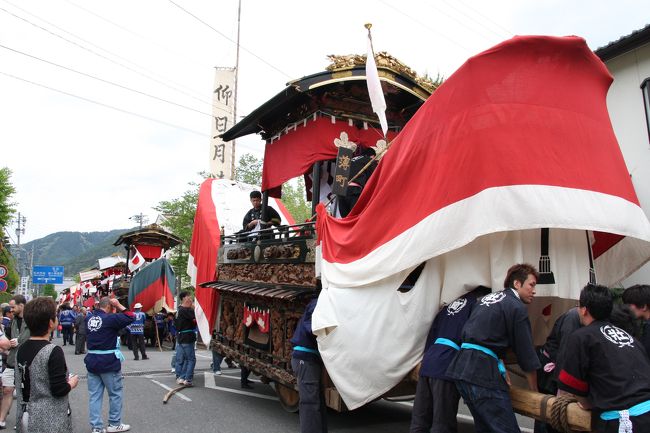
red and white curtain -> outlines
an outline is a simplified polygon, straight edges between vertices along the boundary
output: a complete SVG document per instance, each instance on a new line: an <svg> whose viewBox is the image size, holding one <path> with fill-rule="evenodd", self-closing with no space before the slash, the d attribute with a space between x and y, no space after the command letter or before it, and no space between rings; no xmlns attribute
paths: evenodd
<svg viewBox="0 0 650 433"><path fill-rule="evenodd" d="M500 291L507 268L516 262L529 262L537 266L542 256L548 256L555 283L537 285L538 296L574 299L589 280L592 267L598 282L609 286L621 280L650 259L650 224L637 199L607 113L606 94L612 79L605 66L579 37L516 37L471 58L430 97L395 140L370 179L352 212L344 219L331 218L320 206L317 227L320 243L320 268L323 288L312 321L325 367L350 410L372 401L393 387L420 361L428 329L441 303L449 302L480 284ZM412 270L423 262L425 266L413 289L405 293L396 290ZM543 228L549 228L547 243L540 236Z"/></svg>

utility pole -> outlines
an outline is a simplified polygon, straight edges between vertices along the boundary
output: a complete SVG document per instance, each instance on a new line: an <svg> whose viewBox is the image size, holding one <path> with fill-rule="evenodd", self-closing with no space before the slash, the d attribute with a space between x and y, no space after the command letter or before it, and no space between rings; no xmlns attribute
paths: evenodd
<svg viewBox="0 0 650 433"><path fill-rule="evenodd" d="M130 219L136 221L138 224L139 222L139 228L141 229L143 228L143 224L145 224L148 222L148 218L144 215L141 213L139 214L137 214L129 218Z"/></svg>
<svg viewBox="0 0 650 433"><path fill-rule="evenodd" d="M20 278L19 287L21 287L23 283L23 279L25 276L25 264L23 261L22 247L20 245L20 235L25 235L25 224L27 220L24 215L18 212L18 217L16 220L16 236L17 240L16 245L16 263L18 266L18 275Z"/></svg>
<svg viewBox="0 0 650 433"><path fill-rule="evenodd" d="M21 278L21 284L25 268L24 264L22 260L23 258L21 246L21 234L25 234L26 217L19 212L16 221L16 227L15 231L17 238L17 246L16 250L17 256L18 272Z"/></svg>
<svg viewBox="0 0 650 433"><path fill-rule="evenodd" d="M30 277L31 277L32 272L33 268L34 252L34 244L32 244L31 252L30 257L30 264L29 271ZM32 278L30 278L29 277L27 288L27 293L33 292L32 291ZM33 293L32 294L33 296L37 296L37 294Z"/></svg>
<svg viewBox="0 0 650 433"><path fill-rule="evenodd" d="M234 93L233 116L234 124L238 123L237 116L237 106L239 79L239 69L240 47L240 35L241 13L241 0L239 0L238 5L237 30L237 42L236 40L237 47L236 52L235 75L234 81L235 85ZM236 179L235 178L236 172L236 157L235 148L236 140L232 140L231 163L231 172L232 180Z"/></svg>

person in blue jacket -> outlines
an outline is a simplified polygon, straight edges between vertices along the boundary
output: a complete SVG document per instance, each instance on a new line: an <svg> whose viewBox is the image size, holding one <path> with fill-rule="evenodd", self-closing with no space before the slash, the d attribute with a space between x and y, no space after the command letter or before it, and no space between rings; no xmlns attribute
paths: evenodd
<svg viewBox="0 0 650 433"><path fill-rule="evenodd" d="M438 312L432 324L426 342L417 385L410 429L410 433L455 433L457 429L457 414L460 397L454 381L446 376L446 370L459 349L461 344L461 332L479 298L490 293L491 289L483 286L479 286L472 291L446 305Z"/></svg>
<svg viewBox="0 0 650 433"><path fill-rule="evenodd" d="M130 425L121 423L122 413L123 387L122 383L121 362L125 359L120 350L118 334L121 329L132 323L135 317L133 312L129 312L116 298L103 297L99 303L98 308L89 313L86 318L87 336L87 354L84 360L88 374L89 410L89 420L93 433L100 433L104 431L111 433L129 431ZM102 404L104 389L108 391L109 399L108 425L105 431L103 428L102 411Z"/></svg>
<svg viewBox="0 0 650 433"><path fill-rule="evenodd" d="M523 371L531 390L537 391L537 371L541 366L533 342L530 322L526 305L531 303L534 298L538 272L531 264L517 264L508 269L504 284L504 290L491 293L481 298L475 305L467 322L463 328L460 349L449 365L445 375L455 381L459 392L470 410L474 419L475 431L482 433L519 433L520 429L517 423L508 391L510 385L509 378L502 360L508 348L512 348L517 358L517 362Z"/></svg>
<svg viewBox="0 0 650 433"><path fill-rule="evenodd" d="M59 314L59 323L62 327L63 341L63 347L68 343L74 346L73 335L73 329L76 317L75 313L70 307L68 303L62 305L61 311Z"/></svg>
<svg viewBox="0 0 650 433"><path fill-rule="evenodd" d="M146 318L145 313L141 311L142 305L141 303L137 303L133 306L135 320L127 327L130 333L131 342L131 346L134 356L134 360L139 360L139 355L138 350L140 351L143 360L149 359L146 354L144 331L144 325Z"/></svg>
<svg viewBox="0 0 650 433"><path fill-rule="evenodd" d="M290 341L293 347L291 363L292 369L296 377L299 391L299 413L301 433L327 433L326 411L321 380L323 364L318 349L316 338L312 331L312 316L318 300L314 298L306 307L305 311L298 324Z"/></svg>

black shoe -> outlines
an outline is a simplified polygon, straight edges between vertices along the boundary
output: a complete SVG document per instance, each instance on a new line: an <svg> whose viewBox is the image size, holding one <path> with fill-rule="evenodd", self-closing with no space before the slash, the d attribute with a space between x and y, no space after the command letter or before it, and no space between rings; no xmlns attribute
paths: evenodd
<svg viewBox="0 0 650 433"><path fill-rule="evenodd" d="M253 386L249 383L242 383L241 386L242 389L253 389Z"/></svg>
<svg viewBox="0 0 650 433"><path fill-rule="evenodd" d="M134 361L139 361L139 358L134 358Z"/></svg>
<svg viewBox="0 0 650 433"><path fill-rule="evenodd" d="M146 356L143 356L142 358L143 360L147 360L150 358Z"/></svg>

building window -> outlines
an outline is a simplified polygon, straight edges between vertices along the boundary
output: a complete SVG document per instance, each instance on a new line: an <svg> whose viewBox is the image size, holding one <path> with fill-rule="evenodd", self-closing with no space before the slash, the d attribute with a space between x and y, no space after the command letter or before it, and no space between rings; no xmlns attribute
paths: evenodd
<svg viewBox="0 0 650 433"><path fill-rule="evenodd" d="M641 88L643 96L645 114L647 131L648 131L649 140L650 142L650 78L646 78L641 84Z"/></svg>

